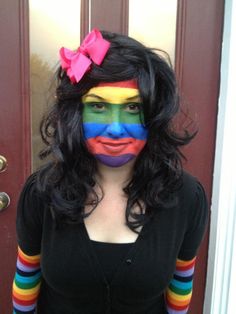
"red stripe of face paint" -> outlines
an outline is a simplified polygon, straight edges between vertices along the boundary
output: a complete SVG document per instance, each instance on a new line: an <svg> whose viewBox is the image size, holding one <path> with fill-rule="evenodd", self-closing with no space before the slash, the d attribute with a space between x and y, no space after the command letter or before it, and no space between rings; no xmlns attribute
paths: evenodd
<svg viewBox="0 0 236 314"><path fill-rule="evenodd" d="M143 148L146 142L146 140L140 140L132 138L128 138L118 139L114 140L109 138L103 137L97 137L95 138L91 138L86 141L90 151L94 154L101 154L113 156L117 156L125 154L132 154L136 156Z"/></svg>
<svg viewBox="0 0 236 314"><path fill-rule="evenodd" d="M135 80L126 80L128 81L114 82L102 82L97 85L97 87L101 87L106 86L116 87L131 88L138 89L137 81Z"/></svg>

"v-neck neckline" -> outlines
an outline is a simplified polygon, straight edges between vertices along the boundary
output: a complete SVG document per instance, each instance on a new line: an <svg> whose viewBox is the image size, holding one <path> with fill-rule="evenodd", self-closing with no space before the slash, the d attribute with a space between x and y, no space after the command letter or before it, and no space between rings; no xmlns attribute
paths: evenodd
<svg viewBox="0 0 236 314"><path fill-rule="evenodd" d="M89 236L84 220L81 225L81 236L83 240L85 245L86 253L88 254L90 265L94 273L96 273L96 276L102 277L103 282L107 285L105 286L110 286L114 284L119 277L119 275L122 271L125 265L131 265L138 251L141 247L140 243L144 241L145 237L146 234L149 229L151 224L152 224L152 220L149 220L142 228L138 236L125 256L117 266L110 283L107 282L105 275L98 257L94 247L92 241Z"/></svg>

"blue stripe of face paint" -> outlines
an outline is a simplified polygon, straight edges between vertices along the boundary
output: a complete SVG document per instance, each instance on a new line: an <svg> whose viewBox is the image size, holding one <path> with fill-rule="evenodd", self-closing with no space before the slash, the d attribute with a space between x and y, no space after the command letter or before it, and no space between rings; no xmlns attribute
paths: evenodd
<svg viewBox="0 0 236 314"><path fill-rule="evenodd" d="M106 124L87 122L88 123L83 123L83 126L85 139L93 138L94 137L101 136L114 139L123 138L131 138L129 137L135 138L141 140L146 140L148 132L146 128L141 124L123 124L115 122L110 124Z"/></svg>

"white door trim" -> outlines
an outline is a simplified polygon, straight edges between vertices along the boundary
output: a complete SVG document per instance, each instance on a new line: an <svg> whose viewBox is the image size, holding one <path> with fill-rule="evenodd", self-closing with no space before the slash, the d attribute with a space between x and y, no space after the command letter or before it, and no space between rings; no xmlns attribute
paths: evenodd
<svg viewBox="0 0 236 314"><path fill-rule="evenodd" d="M219 100L215 158L211 212L210 238L209 245L207 281L203 314L235 314L236 268L236 18L236 0L225 0L225 13L222 53L220 95Z"/></svg>

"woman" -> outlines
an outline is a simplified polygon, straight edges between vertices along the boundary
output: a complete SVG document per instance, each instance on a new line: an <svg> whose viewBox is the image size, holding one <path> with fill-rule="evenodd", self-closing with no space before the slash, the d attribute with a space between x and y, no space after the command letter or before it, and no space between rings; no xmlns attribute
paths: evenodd
<svg viewBox="0 0 236 314"><path fill-rule="evenodd" d="M196 256L205 228L207 217L207 209L205 193L199 181L182 170L180 146L187 144L194 137L186 132L180 135L175 132L172 121L180 105L173 71L163 58L137 41L128 37L107 32L100 32L95 29L85 39L77 51L73 52L65 48L60 49L61 66L58 72L58 83L55 103L49 114L45 116L41 124L42 137L47 146L40 157L52 156L52 160L31 176L27 181L20 197L17 215L17 231L19 244L16 275L13 285L13 304L15 313L34 313L37 307L37 313L47 314L99 313L126 314L187 313L192 293L192 281Z"/></svg>

